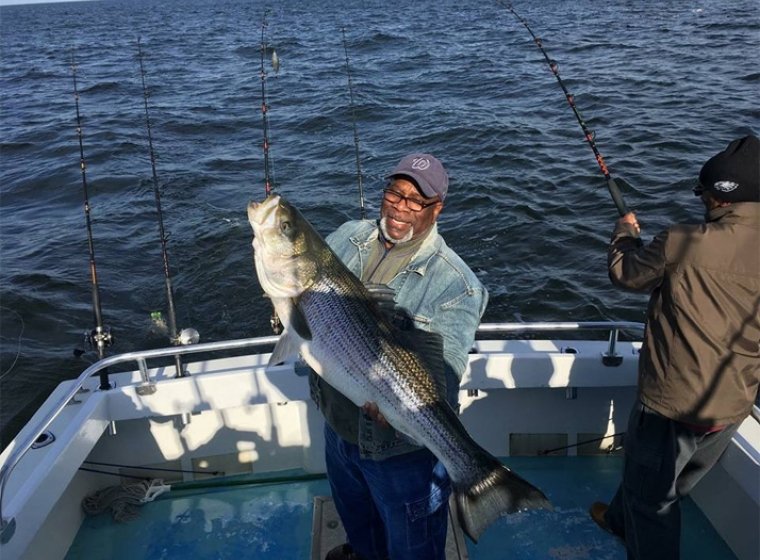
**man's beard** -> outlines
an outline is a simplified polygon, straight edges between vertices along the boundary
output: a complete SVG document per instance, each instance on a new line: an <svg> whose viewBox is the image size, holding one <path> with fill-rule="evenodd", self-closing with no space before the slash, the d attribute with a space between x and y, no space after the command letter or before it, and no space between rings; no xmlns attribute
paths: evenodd
<svg viewBox="0 0 760 560"><path fill-rule="evenodd" d="M385 240L393 244L399 244L407 242L411 240L414 234L414 230L411 226L408 232L403 238L399 239L394 239L388 234L387 227L386 217L382 217L380 221L380 228L382 233Z"/></svg>

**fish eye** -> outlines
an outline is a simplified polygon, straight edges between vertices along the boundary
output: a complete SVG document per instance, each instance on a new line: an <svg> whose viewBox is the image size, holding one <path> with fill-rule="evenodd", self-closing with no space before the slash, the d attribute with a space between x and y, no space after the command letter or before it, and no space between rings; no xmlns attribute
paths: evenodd
<svg viewBox="0 0 760 560"><path fill-rule="evenodd" d="M291 232L292 228L291 223L288 221L282 221L280 225L280 228L283 233L287 235Z"/></svg>

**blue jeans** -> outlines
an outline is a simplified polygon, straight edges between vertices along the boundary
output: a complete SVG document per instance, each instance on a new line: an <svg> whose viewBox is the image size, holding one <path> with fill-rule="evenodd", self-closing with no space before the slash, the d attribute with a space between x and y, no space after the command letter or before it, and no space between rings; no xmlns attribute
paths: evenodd
<svg viewBox="0 0 760 560"><path fill-rule="evenodd" d="M733 424L718 432L700 433L661 415L637 402L631 413L624 442L625 458L623 480L607 511L606 520L611 530L625 539L628 560L680 560L681 518L679 500L687 495L718 460L730 442L740 423Z"/></svg>
<svg viewBox="0 0 760 560"><path fill-rule="evenodd" d="M366 560L444 560L445 550L450 480L442 464L426 449L378 461L360 458L358 446L345 442L325 423L325 435L327 472L335 505L353 549Z"/></svg>

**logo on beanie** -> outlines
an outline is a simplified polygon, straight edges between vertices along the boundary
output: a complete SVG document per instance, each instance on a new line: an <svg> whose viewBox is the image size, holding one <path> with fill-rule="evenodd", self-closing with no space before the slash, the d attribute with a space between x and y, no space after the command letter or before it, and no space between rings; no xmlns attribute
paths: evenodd
<svg viewBox="0 0 760 560"><path fill-rule="evenodd" d="M713 186L715 190L726 193L733 191L739 187L738 183L731 181L719 181L715 182Z"/></svg>
<svg viewBox="0 0 760 560"><path fill-rule="evenodd" d="M412 163L411 168L418 170L423 171L429 168L431 164L429 159L424 158L415 158Z"/></svg>

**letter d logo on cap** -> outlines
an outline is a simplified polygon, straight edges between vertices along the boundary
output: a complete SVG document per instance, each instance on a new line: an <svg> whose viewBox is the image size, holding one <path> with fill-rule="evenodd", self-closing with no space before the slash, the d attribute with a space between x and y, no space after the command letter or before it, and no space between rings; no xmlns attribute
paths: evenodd
<svg viewBox="0 0 760 560"><path fill-rule="evenodd" d="M431 164L429 160L425 158L414 158L412 165L412 169L423 171L429 168Z"/></svg>

